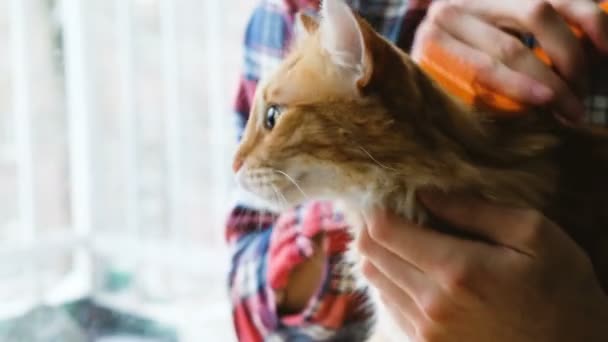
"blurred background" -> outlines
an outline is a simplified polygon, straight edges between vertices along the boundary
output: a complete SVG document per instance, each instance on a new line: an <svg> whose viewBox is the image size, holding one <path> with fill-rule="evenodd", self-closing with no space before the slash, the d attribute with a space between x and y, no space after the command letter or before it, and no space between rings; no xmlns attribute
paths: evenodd
<svg viewBox="0 0 608 342"><path fill-rule="evenodd" d="M231 107L242 62L241 41L248 16L256 0L0 0L0 341L234 341L226 284L229 257L223 238L223 223L231 204L232 176L229 166L236 139Z"/></svg>

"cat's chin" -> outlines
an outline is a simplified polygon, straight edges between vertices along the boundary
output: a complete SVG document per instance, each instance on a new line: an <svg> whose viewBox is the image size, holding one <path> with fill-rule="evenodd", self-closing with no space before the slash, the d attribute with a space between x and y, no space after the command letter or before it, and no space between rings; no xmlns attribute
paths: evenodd
<svg viewBox="0 0 608 342"><path fill-rule="evenodd" d="M253 192L242 187L237 187L236 196L238 203L247 206L248 208L263 212L268 212L279 213L284 210L288 206L283 206L279 204L272 200L267 199Z"/></svg>
<svg viewBox="0 0 608 342"><path fill-rule="evenodd" d="M311 192L311 196L304 197L299 190L288 188L284 190L281 201L277 201L276 198L267 198L260 194L241 188L241 192L246 194L241 198L247 198L249 203L255 203L254 208L274 212L281 212L310 201L325 201L334 203L339 212L350 214L346 216L361 218L360 215L363 211L359 201L348 200L341 194L325 191L321 193L317 193ZM352 227L359 228L360 224L356 224Z"/></svg>
<svg viewBox="0 0 608 342"><path fill-rule="evenodd" d="M413 186L412 188L405 190L403 194L399 196L395 196L395 194L385 193L376 189L364 188L366 189L353 188L352 191L343 191L336 199L345 203L348 208L355 208L360 212L366 215L373 213L376 209L387 209L412 222L421 225L428 221L428 213L424 207L416 198L416 191Z"/></svg>
<svg viewBox="0 0 608 342"><path fill-rule="evenodd" d="M251 198L259 204L257 205L267 210L275 212L281 212L306 202L312 199L319 200L317 197L304 197L298 190L288 187L280 191L270 197L267 197L260 193L246 189L244 191L248 193Z"/></svg>

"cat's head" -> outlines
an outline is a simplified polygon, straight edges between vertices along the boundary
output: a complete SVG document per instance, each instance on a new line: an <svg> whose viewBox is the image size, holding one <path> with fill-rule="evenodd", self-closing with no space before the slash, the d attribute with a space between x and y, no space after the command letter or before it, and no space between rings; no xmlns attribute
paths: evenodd
<svg viewBox="0 0 608 342"><path fill-rule="evenodd" d="M301 32L290 54L271 77L262 81L258 87L246 129L234 161L234 167L238 181L243 188L268 201L291 205L308 198L330 198L370 194L370 187L392 186L387 175L398 172L404 180L410 174L432 174L428 165L424 165L425 156L432 152L424 147L425 131L415 127L422 117L424 95L419 88L421 74L407 56L375 32L368 23L353 13L342 0L325 0L322 5L320 21L304 15L299 16L299 28Z"/></svg>

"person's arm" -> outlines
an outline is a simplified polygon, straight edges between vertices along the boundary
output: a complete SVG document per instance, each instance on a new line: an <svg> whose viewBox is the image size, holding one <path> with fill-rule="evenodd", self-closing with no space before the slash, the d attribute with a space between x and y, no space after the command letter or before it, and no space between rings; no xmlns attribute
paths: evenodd
<svg viewBox="0 0 608 342"><path fill-rule="evenodd" d="M278 216L240 207L235 209L227 225L232 237L230 241L233 249L231 270L229 283L235 326L240 341L259 341L271 337L291 338L302 337L312 341L337 335L365 336L372 314L366 310L364 290L352 286L352 275L343 254L350 239L341 215L335 212L329 202L312 202L284 212Z"/></svg>
<svg viewBox="0 0 608 342"><path fill-rule="evenodd" d="M226 231L227 240L232 249L232 261L229 281L230 295L233 307L233 319L238 338L242 341L259 341L274 337L291 340L301 337L307 340L323 340L339 336L364 336L372 315L366 311L364 291L347 285L352 282L350 270L344 264L343 254L348 238L345 225L340 216L326 203L315 202L278 214L257 210L243 201L232 212L227 222ZM291 38L292 21L295 11L278 5L278 1L262 1L250 20L245 39L245 69L240 83L235 107L239 131L239 139L246 122L257 82L280 63Z"/></svg>

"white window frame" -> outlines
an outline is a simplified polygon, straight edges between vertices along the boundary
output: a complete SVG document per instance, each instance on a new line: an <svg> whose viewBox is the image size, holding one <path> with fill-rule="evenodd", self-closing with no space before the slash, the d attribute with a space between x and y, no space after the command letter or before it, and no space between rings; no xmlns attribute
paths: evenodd
<svg viewBox="0 0 608 342"><path fill-rule="evenodd" d="M114 0L116 21L115 36L119 47L118 66L123 100L120 104L121 128L127 146L123 155L125 168L122 172L127 185L127 220L123 235L103 233L94 231L96 202L95 189L95 162L93 158L98 143L92 123L96 114L91 79L91 59L95 55L87 35L87 0L61 0L60 13L64 36L66 109L67 113L71 224L59 233L47 235L39 233L35 202L35 153L33 144L31 94L35 86L29 65L28 37L31 17L27 14L33 0L10 0L10 10L13 92L12 96L15 139L11 153L4 153L6 158L14 158L18 172L18 225L19 237L17 242L0 243L0 267L11 264L13 260L22 260L34 266L40 260L72 252L74 256L70 273L51 291L43 289L11 307L0 306L0 320L18 316L39 304L56 305L91 295L103 303L180 326L184 325L185 317L174 314L180 310L161 309L110 296L97 296L94 292L94 258L112 257L137 263L143 262L183 271L191 275L227 274L229 251L222 246L202 249L200 244L185 241L182 229L182 143L183 124L180 114L180 96L179 62L176 26L176 2L172 0L159 0L162 39L161 50L165 91L164 103L166 152L171 159L167 161L170 240L142 239L139 225L137 145L136 136L136 105L134 99L133 0ZM213 202L213 212L220 213L208 224L218 228L218 236L222 235L223 213L232 197L226 190L231 182L230 173L218 165L224 165L235 145L222 142L233 127L230 115L222 112L227 110L222 50L224 45L221 22L226 16L221 1L204 1L205 35L201 41L206 51L206 80L210 94L206 110L210 113L211 141L218 142L209 148L209 162L219 167L213 169L213 188L208 190L218 196ZM211 267L201 268L200 260L215 260ZM225 296L223 310L230 310ZM32 267L32 279L36 280L35 267ZM196 317L200 321L206 317Z"/></svg>

